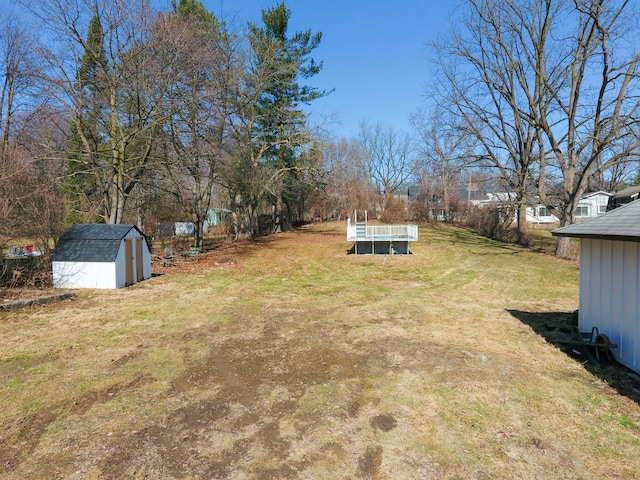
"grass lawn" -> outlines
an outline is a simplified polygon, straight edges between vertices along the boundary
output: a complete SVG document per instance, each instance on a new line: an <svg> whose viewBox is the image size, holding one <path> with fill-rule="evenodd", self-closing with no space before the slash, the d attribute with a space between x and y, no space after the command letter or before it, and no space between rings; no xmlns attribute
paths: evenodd
<svg viewBox="0 0 640 480"><path fill-rule="evenodd" d="M494 242L457 228L421 228L411 256L348 256L344 223L326 223L254 241L224 245L179 269L166 268L150 280L116 291L79 291L73 300L18 310L0 311L0 479L246 479L281 478L320 479L640 479L640 404L621 394L534 332L538 319L567 319L578 303L578 265L540 253Z"/></svg>
<svg viewBox="0 0 640 480"><path fill-rule="evenodd" d="M537 251L544 252L550 254L554 254L556 246L557 238L552 235L551 231L560 227L557 224L553 226L539 226L531 225L528 232L531 248ZM578 238L570 238L570 253L572 258L577 259L579 258L580 243Z"/></svg>

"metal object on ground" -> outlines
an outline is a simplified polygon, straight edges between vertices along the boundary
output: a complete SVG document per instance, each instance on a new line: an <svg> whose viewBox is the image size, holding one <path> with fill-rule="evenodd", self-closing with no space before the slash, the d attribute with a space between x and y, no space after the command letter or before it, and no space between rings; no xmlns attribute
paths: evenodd
<svg viewBox="0 0 640 480"><path fill-rule="evenodd" d="M566 344L565 348L565 352L574 357L582 361L588 362L599 367L605 367L613 364L615 359L611 350L619 346L611 342L607 335L600 334L597 327L593 327L591 332L580 332L579 328L574 326L571 332L571 339L567 341L561 341L560 343Z"/></svg>

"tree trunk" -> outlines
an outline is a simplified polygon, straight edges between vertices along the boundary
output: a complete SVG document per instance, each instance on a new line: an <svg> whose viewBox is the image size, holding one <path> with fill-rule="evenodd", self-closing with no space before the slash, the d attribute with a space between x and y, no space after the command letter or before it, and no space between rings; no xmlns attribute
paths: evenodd
<svg viewBox="0 0 640 480"><path fill-rule="evenodd" d="M517 214L517 240L518 244L524 246L528 246L529 242L528 233L528 227L526 217L526 202L520 201L518 205Z"/></svg>
<svg viewBox="0 0 640 480"><path fill-rule="evenodd" d="M558 258L571 259L570 244L570 237L558 237L556 245L555 254ZM570 211L564 211L560 219L560 227L571 225L574 223L574 215L575 207L565 209Z"/></svg>
<svg viewBox="0 0 640 480"><path fill-rule="evenodd" d="M202 249L203 243L203 225L204 219L199 218L199 215L195 215L194 230L194 247Z"/></svg>
<svg viewBox="0 0 640 480"><path fill-rule="evenodd" d="M558 237L556 245L555 254L558 257L567 259L571 259L570 246L570 237Z"/></svg>
<svg viewBox="0 0 640 480"><path fill-rule="evenodd" d="M444 216L443 221L449 221L450 211L450 204L449 193L448 189L446 185L444 185L444 179L443 181L443 189L442 194L444 210Z"/></svg>

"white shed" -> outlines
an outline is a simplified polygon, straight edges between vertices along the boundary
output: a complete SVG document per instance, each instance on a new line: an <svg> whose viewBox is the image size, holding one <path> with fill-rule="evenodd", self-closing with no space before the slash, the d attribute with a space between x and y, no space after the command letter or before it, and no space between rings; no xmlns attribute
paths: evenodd
<svg viewBox="0 0 640 480"><path fill-rule="evenodd" d="M102 224L77 224L62 235L54 252L52 262L54 287L61 288L121 288L151 277L151 257L149 244L145 236L135 225L129 224L112 225Z"/></svg>
<svg viewBox="0 0 640 480"><path fill-rule="evenodd" d="M553 235L580 238L580 272L579 327L582 332L590 332L593 327L597 327L600 333L608 335L612 343L618 344L618 348L611 351L619 362L640 373L640 201L634 201L596 218L554 230Z"/></svg>

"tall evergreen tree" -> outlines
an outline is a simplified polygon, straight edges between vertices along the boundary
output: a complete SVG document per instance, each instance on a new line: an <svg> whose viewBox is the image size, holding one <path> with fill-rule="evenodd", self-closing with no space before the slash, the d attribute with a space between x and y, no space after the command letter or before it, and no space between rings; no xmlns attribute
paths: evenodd
<svg viewBox="0 0 640 480"><path fill-rule="evenodd" d="M175 14L182 17L192 15L199 17L204 24L214 25L218 23L212 12L207 11L203 4L198 0L179 0L177 3L176 0L172 0L172 7Z"/></svg>
<svg viewBox="0 0 640 480"><path fill-rule="evenodd" d="M257 120L256 124L261 140L269 146L265 152L264 159L273 171L282 173L276 177L279 181L270 189L273 203L277 205L282 201L288 210L284 219L290 225L292 214L292 203L308 186L303 186L306 177L301 173L310 165L305 165L305 160L312 157L306 154L311 140L306 128L306 116L300 106L322 97L328 93L300 83L301 80L308 79L319 73L322 67L322 63L317 63L309 55L319 46L322 36L321 32L313 34L310 30L295 33L289 37L288 31L291 12L283 2L273 8L262 11L263 26L249 25L251 46L256 60L258 69L268 80L257 99ZM276 207L276 215L280 214L280 208Z"/></svg>
<svg viewBox="0 0 640 480"><path fill-rule="evenodd" d="M108 63L104 47L104 34L101 22L99 16L93 15L90 21L84 53L80 61L80 65L77 72L78 89L87 89L91 92L98 92L102 90L100 86L101 81L100 76L107 71Z"/></svg>

